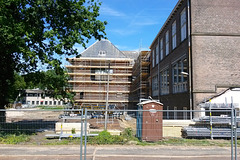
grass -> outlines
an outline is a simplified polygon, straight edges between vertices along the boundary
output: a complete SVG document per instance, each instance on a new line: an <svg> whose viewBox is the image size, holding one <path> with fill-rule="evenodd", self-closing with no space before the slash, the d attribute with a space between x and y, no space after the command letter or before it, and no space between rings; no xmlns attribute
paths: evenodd
<svg viewBox="0 0 240 160"><path fill-rule="evenodd" d="M64 108L64 106L48 106L40 105L42 106L37 106L37 108L44 110L63 110Z"/></svg>
<svg viewBox="0 0 240 160"><path fill-rule="evenodd" d="M0 138L0 144L19 144L27 142L30 140L30 136L25 134L15 135L17 134L10 134L8 135L1 135Z"/></svg>
<svg viewBox="0 0 240 160"><path fill-rule="evenodd" d="M207 146L226 147L230 147L231 145L231 140L221 139L216 139L212 140L208 139L196 139L174 138L168 138L155 142L149 142L141 141L134 136L133 132L129 127L122 132L120 136L111 135L109 132L105 131L100 132L98 136L90 137L88 137L87 142L88 144L93 145L123 145L134 144L144 146L154 145L173 146ZM0 144L29 144L36 145L40 145L33 140L30 138L34 136L38 136L37 134L17 133L0 133ZM80 144L80 138L71 138L63 139L60 141L57 139L48 139L44 137L42 137L39 141L41 145L76 145ZM240 141L239 139L237 143L239 147L240 145ZM84 136L83 138L83 144L84 142Z"/></svg>

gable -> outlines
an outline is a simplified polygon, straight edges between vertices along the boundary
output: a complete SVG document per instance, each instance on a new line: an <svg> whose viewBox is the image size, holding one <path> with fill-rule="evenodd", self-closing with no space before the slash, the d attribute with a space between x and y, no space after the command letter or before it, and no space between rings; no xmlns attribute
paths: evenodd
<svg viewBox="0 0 240 160"><path fill-rule="evenodd" d="M81 57L87 57L104 58L126 58L126 56L117 48L108 40L102 39L101 41L97 41L92 45L81 53Z"/></svg>

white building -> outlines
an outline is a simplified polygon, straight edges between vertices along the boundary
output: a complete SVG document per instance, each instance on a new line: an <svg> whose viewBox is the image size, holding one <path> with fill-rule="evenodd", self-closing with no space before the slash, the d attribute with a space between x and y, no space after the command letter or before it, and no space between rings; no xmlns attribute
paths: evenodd
<svg viewBox="0 0 240 160"><path fill-rule="evenodd" d="M22 104L25 104L30 106L34 106L45 105L52 106L63 105L63 101L59 100L60 99L55 99L51 97L42 90L38 89L26 89L25 91L24 89L23 97L21 101Z"/></svg>

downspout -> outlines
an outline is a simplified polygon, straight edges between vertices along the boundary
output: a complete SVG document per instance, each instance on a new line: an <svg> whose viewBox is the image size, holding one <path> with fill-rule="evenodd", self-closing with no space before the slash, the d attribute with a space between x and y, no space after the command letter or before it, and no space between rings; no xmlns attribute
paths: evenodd
<svg viewBox="0 0 240 160"><path fill-rule="evenodd" d="M190 120L194 119L193 118L193 111L192 113L193 109L192 96L192 67L191 62L192 64L191 59L191 28L190 13L190 6L191 0L188 0L187 3L188 10L186 11L188 11L187 16L188 14L188 64L189 72L188 70L189 77L188 75L189 81L189 101L190 105L189 103L190 107Z"/></svg>

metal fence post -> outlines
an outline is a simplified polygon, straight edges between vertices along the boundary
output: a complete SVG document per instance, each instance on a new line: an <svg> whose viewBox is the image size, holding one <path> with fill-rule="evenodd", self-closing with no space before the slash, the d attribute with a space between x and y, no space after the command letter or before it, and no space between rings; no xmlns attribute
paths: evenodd
<svg viewBox="0 0 240 160"><path fill-rule="evenodd" d="M233 160L234 156L233 158L233 122L234 124L233 119L234 118L233 115L234 117L233 110L233 105L231 101L231 160Z"/></svg>
<svg viewBox="0 0 240 160"><path fill-rule="evenodd" d="M234 107L234 129L235 135L234 137L235 141L235 160L237 160L237 117L236 110Z"/></svg>
<svg viewBox="0 0 240 160"><path fill-rule="evenodd" d="M83 109L81 109L81 130L80 143L80 160L82 160L82 144L83 138L82 140L83 134Z"/></svg>
<svg viewBox="0 0 240 160"><path fill-rule="evenodd" d="M84 151L84 160L86 160L86 156L87 146L87 107L85 110L85 137L84 135L85 139L84 146L85 144Z"/></svg>
<svg viewBox="0 0 240 160"><path fill-rule="evenodd" d="M213 125L212 121L212 117L211 104L211 99L210 101L210 107L209 105L210 113L210 132L211 140L213 140L213 132L212 123Z"/></svg>

